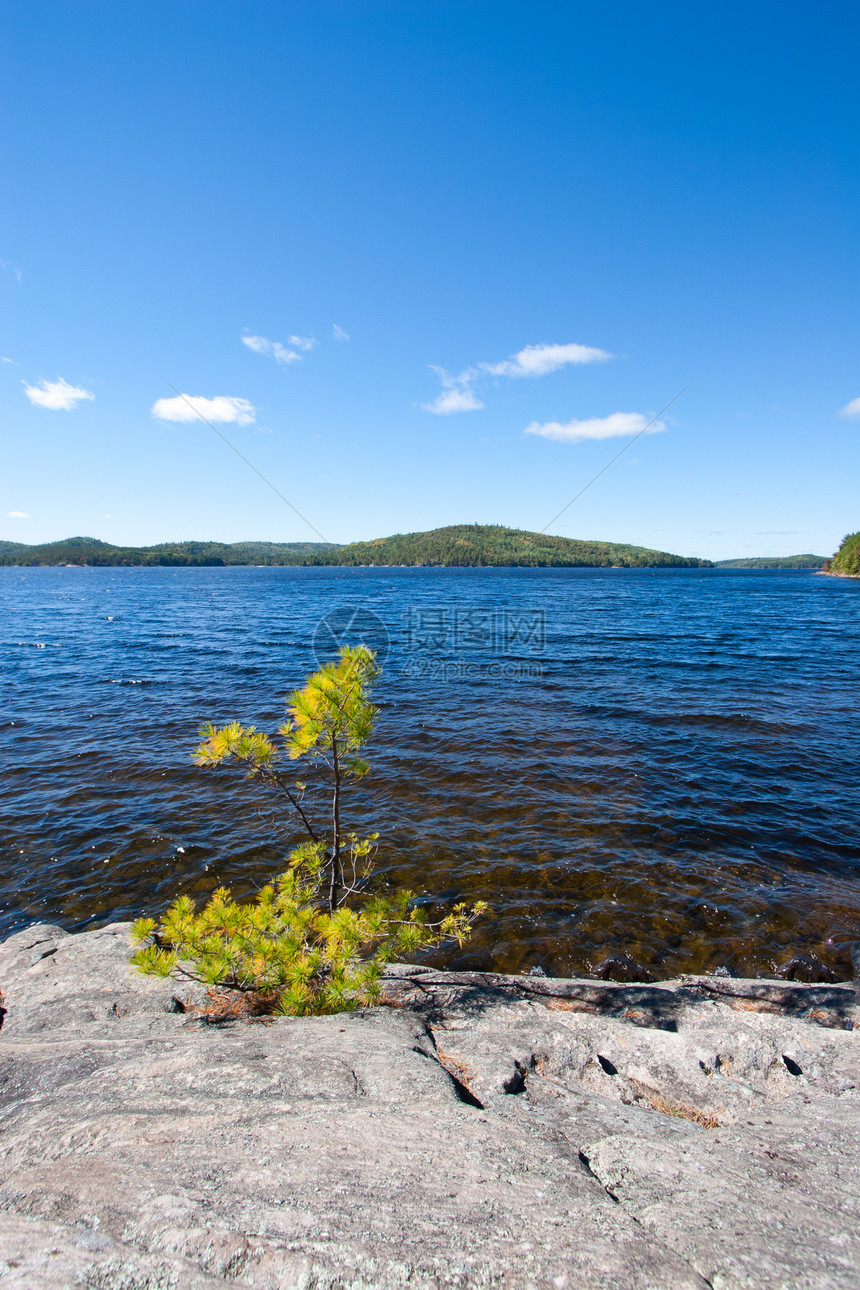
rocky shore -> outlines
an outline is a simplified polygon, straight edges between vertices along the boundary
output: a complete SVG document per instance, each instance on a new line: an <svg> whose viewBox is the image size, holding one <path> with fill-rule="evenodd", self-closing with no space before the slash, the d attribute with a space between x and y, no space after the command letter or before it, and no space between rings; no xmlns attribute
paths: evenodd
<svg viewBox="0 0 860 1290"><path fill-rule="evenodd" d="M860 1263L860 1013L855 986L704 977L650 985L438 973L411 967L392 968L382 1008L320 1019L238 1018L185 985L138 976L128 967L128 927L118 924L73 937L52 926L36 926L0 944L0 1287L90 1287L96 1290L238 1287L309 1290L457 1287L765 1290L857 1286Z"/></svg>

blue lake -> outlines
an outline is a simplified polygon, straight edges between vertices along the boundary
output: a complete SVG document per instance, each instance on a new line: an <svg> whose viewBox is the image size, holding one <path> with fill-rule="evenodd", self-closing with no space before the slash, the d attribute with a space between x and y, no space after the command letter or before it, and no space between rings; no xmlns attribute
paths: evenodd
<svg viewBox="0 0 860 1290"><path fill-rule="evenodd" d="M202 721L236 719L272 730L284 716L284 696L343 640L366 636L384 655L378 734L368 751L374 772L351 797L355 825L379 829L385 878L441 900L487 898L494 908L471 946L436 960L517 972L536 964L557 975L586 972L611 953L627 955L661 977L684 971L772 972L797 953L813 954L841 977L851 975L846 944L860 939L860 805L859 801L860 583L799 572L668 570L164 568L1 569L4 769L0 782L3 860L0 876L0 936L40 919L75 929L159 909L182 889L201 895L223 882L250 892L274 872L294 836L258 787L237 774L196 770L188 757Z"/></svg>

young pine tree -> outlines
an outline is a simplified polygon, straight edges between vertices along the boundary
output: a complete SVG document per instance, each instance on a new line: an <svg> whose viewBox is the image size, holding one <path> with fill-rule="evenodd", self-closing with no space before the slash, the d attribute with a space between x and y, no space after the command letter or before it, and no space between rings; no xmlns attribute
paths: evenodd
<svg viewBox="0 0 860 1290"><path fill-rule="evenodd" d="M370 701L370 690L379 673L374 653L364 647L343 647L337 661L325 665L288 698L288 719L280 726L281 746L266 734L234 721L219 729L210 724L201 729L204 739L193 755L196 765L213 769L233 760L277 795L306 834L306 840L290 851L285 871L248 902L236 902L226 888L219 888L200 911L188 896L179 897L159 921L141 917L132 929L138 948L132 960L141 972L161 975L180 974L210 985L268 996L275 1010L288 1015L333 1013L372 1003L379 997L381 974L387 962L450 938L462 945L470 938L473 922L488 907L481 901L470 908L461 902L440 922L430 923L408 889L391 897L375 894L369 886L378 834L362 837L343 829L342 814L344 789L370 769L359 753L372 734L377 709ZM306 800L307 785L290 774L284 763L303 762L325 786L328 805L326 824L318 824Z"/></svg>

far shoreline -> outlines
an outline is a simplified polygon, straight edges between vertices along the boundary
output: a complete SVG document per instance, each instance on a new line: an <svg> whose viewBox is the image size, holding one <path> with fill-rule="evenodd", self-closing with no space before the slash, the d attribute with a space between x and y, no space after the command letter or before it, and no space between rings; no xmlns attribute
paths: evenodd
<svg viewBox="0 0 860 1290"><path fill-rule="evenodd" d="M511 564L460 564L295 564L185 563L95 564L71 563L51 564L0 564L0 571L36 569L49 570L75 569L80 570L134 570L207 571L285 569L321 572L325 570L421 570L471 572L489 571L572 572L729 574L765 574L769 573L819 575L858 579L860 575L828 573L823 569L771 566L748 567L657 565L625 566L621 565Z"/></svg>

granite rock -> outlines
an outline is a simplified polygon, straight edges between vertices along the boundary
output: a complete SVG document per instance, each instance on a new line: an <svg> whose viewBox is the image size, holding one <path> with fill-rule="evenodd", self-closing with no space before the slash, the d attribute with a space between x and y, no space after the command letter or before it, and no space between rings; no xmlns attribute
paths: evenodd
<svg viewBox="0 0 860 1290"><path fill-rule="evenodd" d="M699 978L661 984L519 978L392 968L386 981L386 1007L326 1018L213 1020L199 1011L199 989L141 976L130 970L127 924L72 936L55 927L36 926L0 944L0 983L5 1011L0 1045L0 1287L78 1286L120 1290L227 1286L290 1290L426 1290L444 1286L547 1290L855 1287L860 1259L860 1054L857 999L851 985Z"/></svg>

